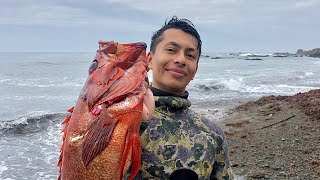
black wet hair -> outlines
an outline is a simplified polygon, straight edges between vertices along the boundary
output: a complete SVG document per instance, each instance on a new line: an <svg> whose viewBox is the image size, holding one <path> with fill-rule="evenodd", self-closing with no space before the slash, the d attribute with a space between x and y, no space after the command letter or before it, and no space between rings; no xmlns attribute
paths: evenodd
<svg viewBox="0 0 320 180"><path fill-rule="evenodd" d="M154 53L155 53L156 47L163 39L163 33L168 29L174 28L175 29L179 29L191 35L198 40L197 48L199 51L199 58L201 54L201 48L202 42L200 36L195 27L191 21L187 19L180 19L176 16L173 16L168 22L166 21L162 28L155 32L152 37L151 40L150 51Z"/></svg>

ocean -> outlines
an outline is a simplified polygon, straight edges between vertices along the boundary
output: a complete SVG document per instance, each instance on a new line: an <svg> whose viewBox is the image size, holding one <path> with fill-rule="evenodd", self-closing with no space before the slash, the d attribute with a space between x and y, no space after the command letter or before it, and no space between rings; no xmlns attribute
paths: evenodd
<svg viewBox="0 0 320 180"><path fill-rule="evenodd" d="M74 106L87 77L89 65L94 57L95 53L20 53L0 53L0 179L56 179L58 175L57 161L60 153L61 137L61 122L67 115L67 109ZM239 56L225 54L209 53L210 57L201 57L196 78L188 85L189 97L192 102L192 108L199 110L214 110L221 112L240 103L257 99L263 96L272 95L292 95L298 93L320 88L320 59L304 57L264 57L260 60L246 60ZM217 56L222 56L218 59L210 59Z"/></svg>

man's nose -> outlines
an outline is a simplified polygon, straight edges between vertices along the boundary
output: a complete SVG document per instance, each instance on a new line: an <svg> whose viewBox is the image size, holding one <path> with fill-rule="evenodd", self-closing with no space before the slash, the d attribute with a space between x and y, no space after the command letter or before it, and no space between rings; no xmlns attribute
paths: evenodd
<svg viewBox="0 0 320 180"><path fill-rule="evenodd" d="M178 53L174 60L174 63L181 64L181 65L185 65L185 63L186 59L184 58L186 58L184 54L185 53L180 52L182 53Z"/></svg>

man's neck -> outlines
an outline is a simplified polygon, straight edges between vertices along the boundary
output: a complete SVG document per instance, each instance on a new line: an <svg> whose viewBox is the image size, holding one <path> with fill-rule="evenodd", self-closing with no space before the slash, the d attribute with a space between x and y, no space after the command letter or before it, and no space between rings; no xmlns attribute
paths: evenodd
<svg viewBox="0 0 320 180"><path fill-rule="evenodd" d="M163 91L159 89L155 88L151 86L150 85L150 90L152 91L154 96L171 96L178 97L186 99L188 99L188 97L189 93L186 91L182 94L175 94Z"/></svg>

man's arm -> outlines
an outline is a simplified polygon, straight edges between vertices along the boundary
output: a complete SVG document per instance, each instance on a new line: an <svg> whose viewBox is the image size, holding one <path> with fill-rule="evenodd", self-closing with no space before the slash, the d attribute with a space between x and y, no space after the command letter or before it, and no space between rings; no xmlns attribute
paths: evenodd
<svg viewBox="0 0 320 180"><path fill-rule="evenodd" d="M228 149L228 144L226 138L224 134L222 134L223 140L222 146L222 150L219 152L217 154L210 177L211 180L221 180L219 179L226 180L233 180L234 178L234 176L232 170L230 166L229 156Z"/></svg>

